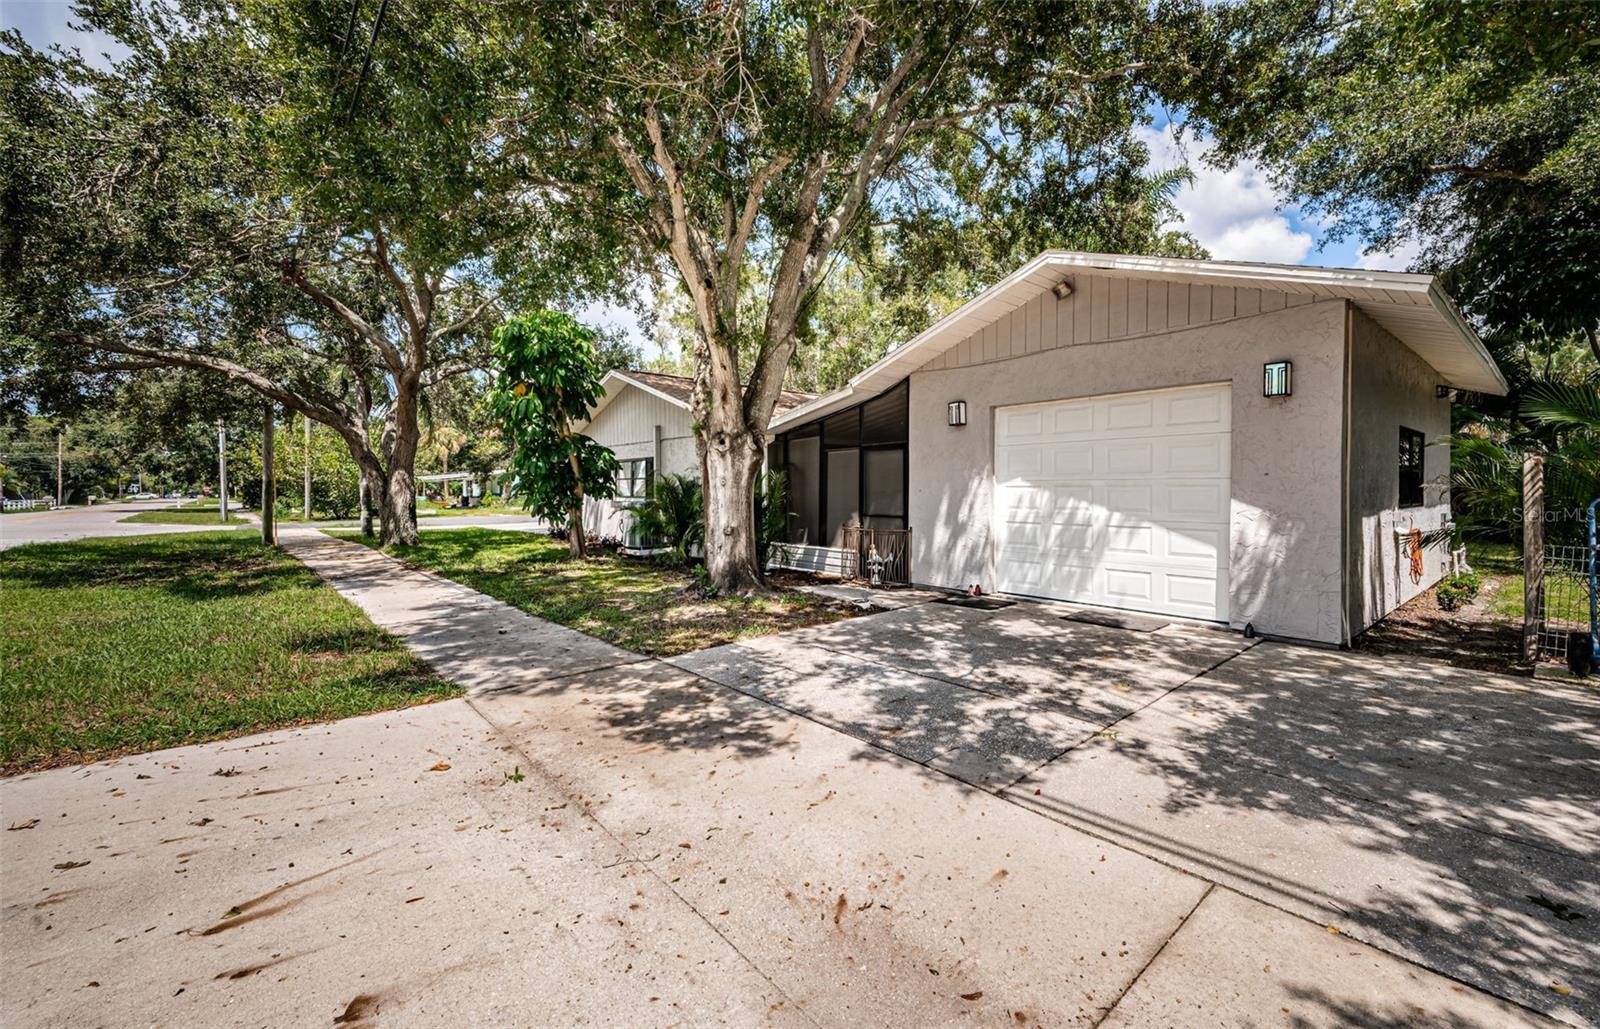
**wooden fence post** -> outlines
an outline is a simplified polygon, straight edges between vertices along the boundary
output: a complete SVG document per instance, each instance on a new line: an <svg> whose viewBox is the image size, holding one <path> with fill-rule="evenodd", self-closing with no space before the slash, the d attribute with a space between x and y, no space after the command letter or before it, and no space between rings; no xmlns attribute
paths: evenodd
<svg viewBox="0 0 1600 1029"><path fill-rule="evenodd" d="M1522 471L1522 526L1524 585L1524 617L1522 643L1522 655L1524 662L1531 664L1537 661L1540 655L1539 633L1543 611L1544 561L1545 462L1543 454L1529 453L1524 455Z"/></svg>

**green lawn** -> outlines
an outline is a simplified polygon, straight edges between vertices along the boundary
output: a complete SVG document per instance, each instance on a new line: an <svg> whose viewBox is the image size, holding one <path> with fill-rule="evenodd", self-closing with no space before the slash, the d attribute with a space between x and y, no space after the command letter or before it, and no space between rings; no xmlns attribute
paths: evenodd
<svg viewBox="0 0 1600 1029"><path fill-rule="evenodd" d="M233 513L232 508L225 524L220 518L218 508L213 504L209 510L199 509L190 509L186 506L178 508L162 509L139 512L120 519L119 522L143 524L179 524L201 526L234 525L245 524L247 520Z"/></svg>
<svg viewBox="0 0 1600 1029"><path fill-rule="evenodd" d="M1494 583L1496 587L1485 603L1492 612L1521 624L1524 614L1524 579L1520 549L1514 544L1473 542L1468 544L1468 560L1472 567ZM1587 592L1583 577L1547 569L1546 578L1547 611L1551 617L1571 622L1588 623Z"/></svg>
<svg viewBox="0 0 1600 1029"><path fill-rule="evenodd" d="M221 738L436 700L459 693L303 566L285 554L264 548L249 534L214 532L31 545L0 552L0 772L9 773Z"/></svg>
<svg viewBox="0 0 1600 1029"><path fill-rule="evenodd" d="M565 542L531 533L483 528L430 530L416 546L390 548L389 553L406 563L460 582L530 613L643 654L669 656L775 632L838 620L854 613L848 605L789 590L766 598L703 598L686 571L604 552L584 563L570 560ZM353 533L336 533L340 538L375 545Z"/></svg>

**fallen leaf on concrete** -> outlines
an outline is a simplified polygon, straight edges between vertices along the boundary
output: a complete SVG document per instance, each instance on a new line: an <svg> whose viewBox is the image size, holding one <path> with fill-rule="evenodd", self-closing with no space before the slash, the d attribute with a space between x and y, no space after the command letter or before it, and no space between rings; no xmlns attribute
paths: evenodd
<svg viewBox="0 0 1600 1029"><path fill-rule="evenodd" d="M203 817L199 819L188 823L192 826L203 827L211 823L213 819L209 817Z"/></svg>
<svg viewBox="0 0 1600 1029"><path fill-rule="evenodd" d="M448 763L441 761L430 767L427 771L436 772L442 772L450 770L452 766Z"/></svg>
<svg viewBox="0 0 1600 1029"><path fill-rule="evenodd" d="M91 862L86 860L84 861L69 861L58 863L53 866L55 870L69 870L79 868L87 865Z"/></svg>
<svg viewBox="0 0 1600 1029"><path fill-rule="evenodd" d="M1571 988L1558 982L1551 983L1551 989L1560 995L1565 996L1570 995Z"/></svg>
<svg viewBox="0 0 1600 1029"><path fill-rule="evenodd" d="M1328 933L1337 935L1342 933L1341 931L1337 926L1329 925L1325 927L1325 928Z"/></svg>
<svg viewBox="0 0 1600 1029"><path fill-rule="evenodd" d="M227 768L219 768L212 773L213 776L228 777L232 777L241 774L236 766Z"/></svg>
<svg viewBox="0 0 1600 1029"><path fill-rule="evenodd" d="M9 826L7 831L19 831L33 828L39 824L39 818L32 818L25 822Z"/></svg>
<svg viewBox="0 0 1600 1029"><path fill-rule="evenodd" d="M961 999L968 1001L977 1001L983 997L983 991L975 991L975 992L963 994L960 995Z"/></svg>
<svg viewBox="0 0 1600 1029"><path fill-rule="evenodd" d="M152 776L142 773L136 774L136 779L141 780L147 780L152 778Z"/></svg>

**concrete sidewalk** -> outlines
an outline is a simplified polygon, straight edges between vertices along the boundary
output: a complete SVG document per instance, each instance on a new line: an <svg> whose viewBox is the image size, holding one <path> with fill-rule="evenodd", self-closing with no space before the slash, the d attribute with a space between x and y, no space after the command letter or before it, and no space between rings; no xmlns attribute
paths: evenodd
<svg viewBox="0 0 1600 1029"><path fill-rule="evenodd" d="M626 849L625 861L703 921L806 1017L820 1023L1147 1024L1544 1024L1541 1017L1193 874L1086 833L688 670L632 655L392 561L368 548L285 529L284 544L446 675L470 687L469 704L493 724L524 763ZM600 994L593 1009L601 1021L630 1021Z"/></svg>

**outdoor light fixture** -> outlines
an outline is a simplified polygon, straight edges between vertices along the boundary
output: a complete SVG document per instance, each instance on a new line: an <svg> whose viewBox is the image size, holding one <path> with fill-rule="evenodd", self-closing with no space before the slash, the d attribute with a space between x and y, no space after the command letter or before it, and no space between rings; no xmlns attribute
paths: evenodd
<svg viewBox="0 0 1600 1029"><path fill-rule="evenodd" d="M1453 399L1453 387L1441 384L1436 386L1436 390L1435 394L1437 399Z"/></svg>
<svg viewBox="0 0 1600 1029"><path fill-rule="evenodd" d="M1070 279L1064 279L1052 287L1052 291L1059 300L1065 300L1073 294L1074 288Z"/></svg>
<svg viewBox="0 0 1600 1029"><path fill-rule="evenodd" d="M1263 395L1270 398L1277 397L1286 397L1291 395L1291 385L1292 363L1288 361L1268 362L1264 366L1264 378Z"/></svg>
<svg viewBox="0 0 1600 1029"><path fill-rule="evenodd" d="M948 403L947 408L947 422L950 427L961 427L967 425L967 406L965 400L956 400Z"/></svg>

